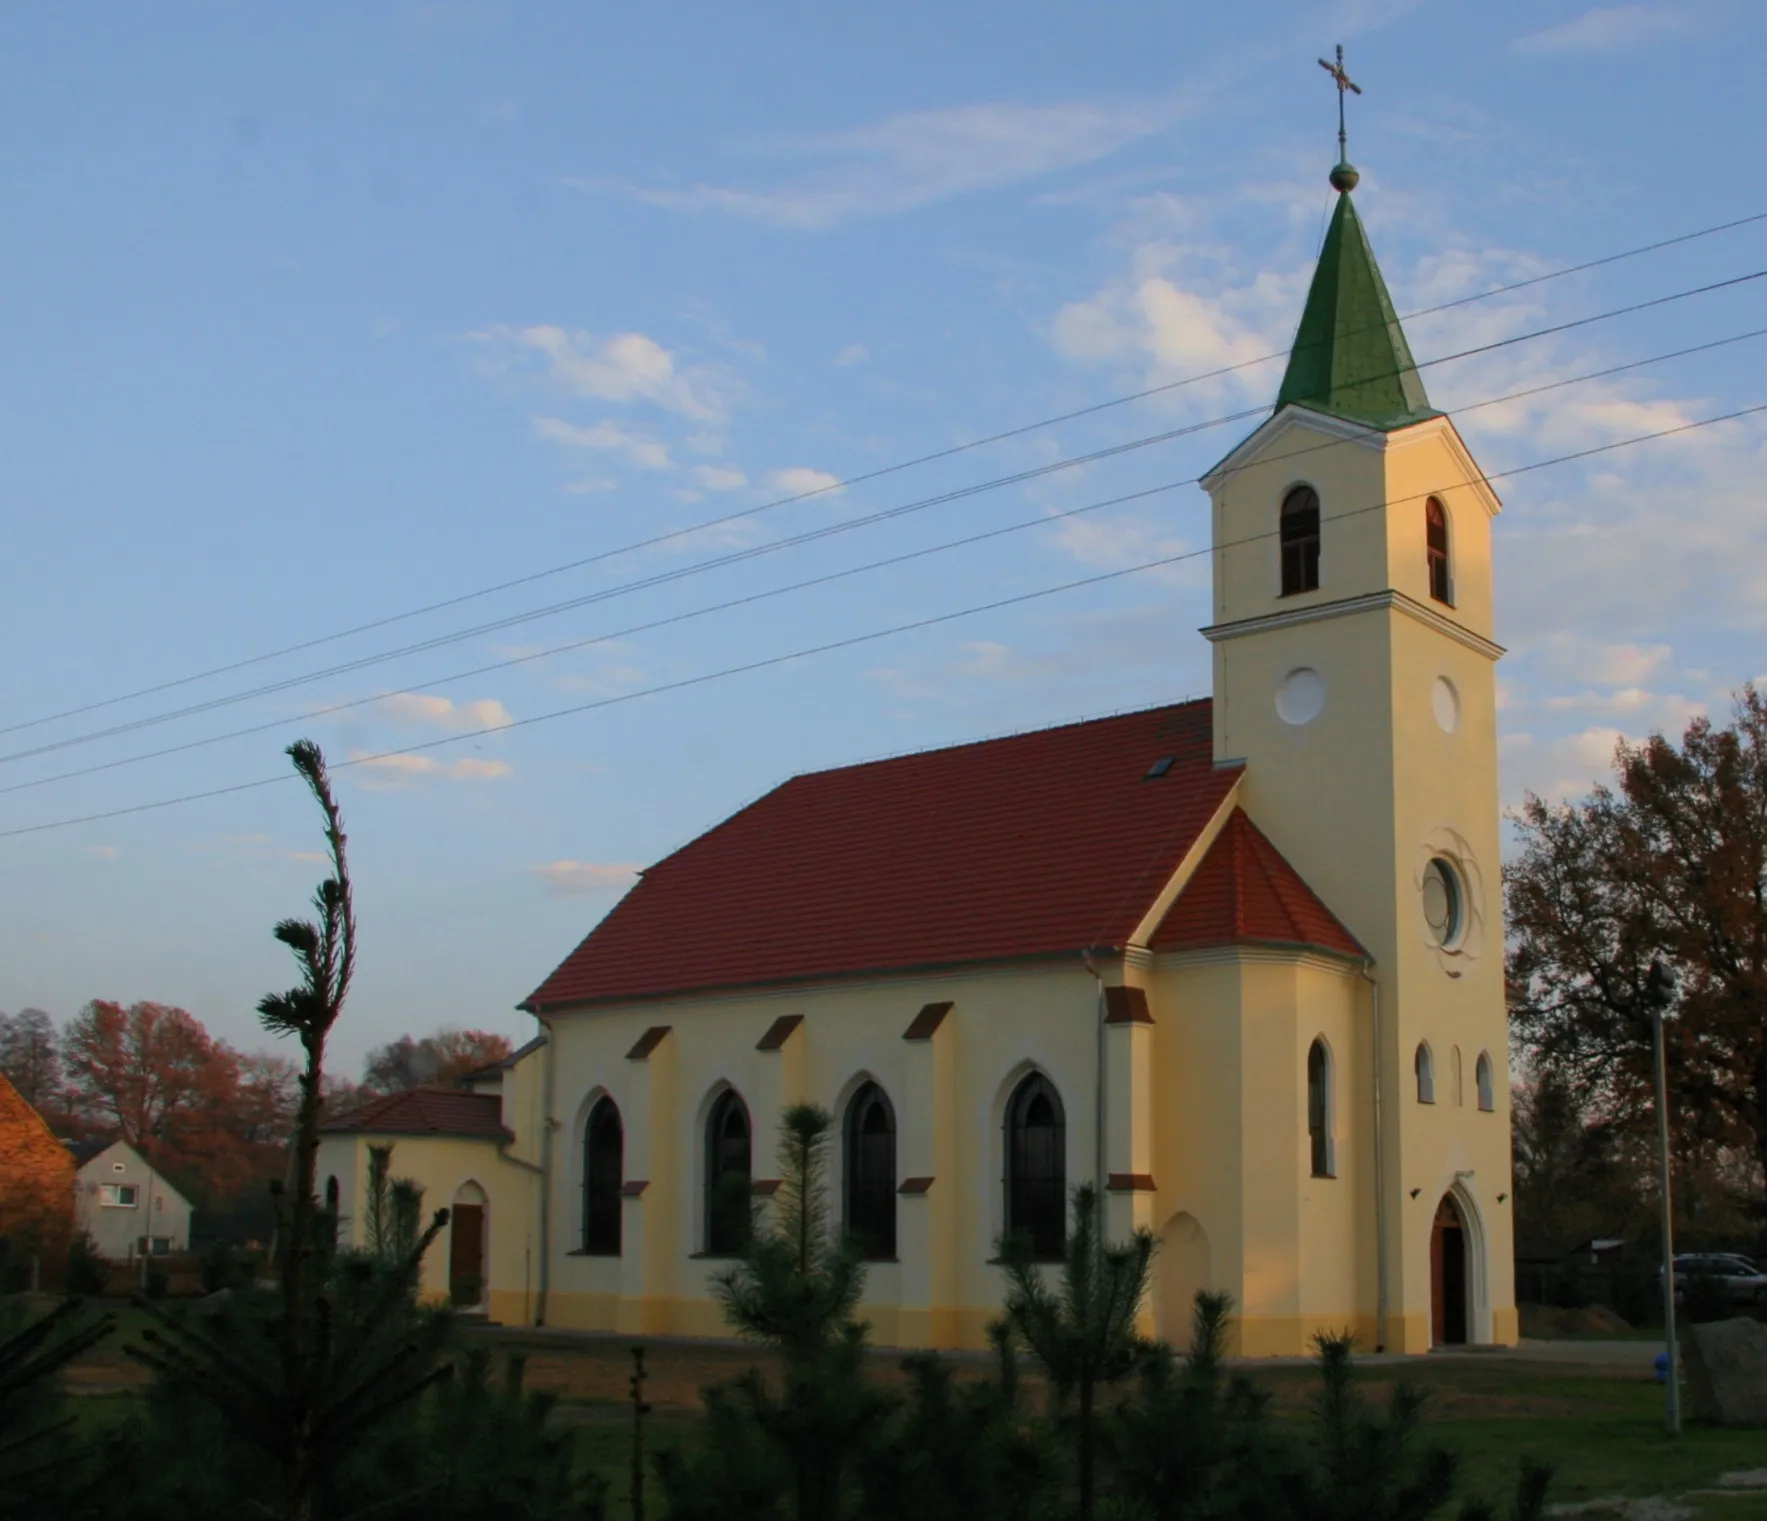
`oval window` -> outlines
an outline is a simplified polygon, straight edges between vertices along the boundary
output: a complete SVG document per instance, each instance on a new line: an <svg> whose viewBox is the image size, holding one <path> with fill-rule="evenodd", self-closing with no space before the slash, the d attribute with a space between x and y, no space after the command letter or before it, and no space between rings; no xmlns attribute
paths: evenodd
<svg viewBox="0 0 1767 1521"><path fill-rule="evenodd" d="M1424 915L1431 934L1437 944L1446 948L1452 946L1459 937L1464 917L1463 895L1457 873L1450 863L1439 857L1430 861L1424 872L1422 888Z"/></svg>

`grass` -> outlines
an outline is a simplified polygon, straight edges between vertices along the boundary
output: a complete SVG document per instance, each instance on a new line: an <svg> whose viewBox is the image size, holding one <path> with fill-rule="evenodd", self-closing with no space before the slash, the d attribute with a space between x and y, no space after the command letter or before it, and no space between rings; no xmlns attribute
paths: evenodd
<svg viewBox="0 0 1767 1521"><path fill-rule="evenodd" d="M1663 1389L1639 1368L1512 1359L1494 1356L1362 1367L1357 1379L1371 1400L1384 1400L1401 1377L1427 1390L1426 1437L1462 1455L1462 1490L1505 1504L1524 1455L1534 1454L1555 1464L1554 1504L1580 1504L1606 1497L1682 1496L1688 1514L1709 1521L1767 1521L1767 1494L1704 1495L1726 1471L1767 1467L1767 1432L1691 1425L1673 1441L1663 1431ZM531 1347L525 1370L529 1387L553 1389L560 1397L558 1418L576 1427L583 1460L609 1480L612 1517L628 1517L630 1415L624 1399L631 1366L629 1344L609 1337L572 1346ZM697 1391L767 1358L756 1348L658 1342L647 1348L655 1413L647 1424L648 1451L691 1440L698 1428ZM136 1339L149 1320L142 1311L117 1306L118 1331L71 1372L69 1388L91 1392L75 1403L79 1419L96 1427L127 1414L143 1372L120 1353L123 1341ZM1318 1384L1310 1367L1254 1369L1248 1375L1270 1391L1278 1419L1304 1422ZM898 1359L880 1354L874 1367L881 1382L898 1381ZM984 1367L965 1363L959 1375L981 1375ZM653 1479L651 1517L659 1514Z"/></svg>

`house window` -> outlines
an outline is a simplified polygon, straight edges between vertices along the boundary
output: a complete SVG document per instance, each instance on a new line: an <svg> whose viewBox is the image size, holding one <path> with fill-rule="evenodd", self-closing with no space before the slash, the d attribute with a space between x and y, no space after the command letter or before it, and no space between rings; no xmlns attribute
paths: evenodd
<svg viewBox="0 0 1767 1521"><path fill-rule="evenodd" d="M1307 1104L1311 1173L1315 1177L1329 1178L1335 1176L1334 1140L1332 1134L1332 1080L1330 1055L1322 1040L1316 1039L1309 1049L1307 1060Z"/></svg>
<svg viewBox="0 0 1767 1521"><path fill-rule="evenodd" d="M621 1191L623 1180L623 1128L616 1105L605 1096L592 1109L584 1134L583 1177L584 1181L582 1251L587 1254L618 1256L621 1251Z"/></svg>
<svg viewBox="0 0 1767 1521"><path fill-rule="evenodd" d="M714 1256L739 1256L748 1244L751 1218L751 1130L746 1107L734 1090L726 1090L718 1098L707 1121L705 1186L706 1254Z"/></svg>
<svg viewBox="0 0 1767 1521"><path fill-rule="evenodd" d="M1477 1060L1475 1071L1478 1107L1482 1111L1491 1113L1494 1109L1494 1077L1492 1061L1488 1053L1482 1051Z"/></svg>
<svg viewBox="0 0 1767 1521"><path fill-rule="evenodd" d="M893 1259L896 1254L896 1182L895 1121L887 1097L876 1083L867 1082L859 1089L848 1106L845 1120L845 1198L847 1231L869 1260Z"/></svg>
<svg viewBox="0 0 1767 1521"><path fill-rule="evenodd" d="M1006 1234L1023 1238L1037 1260L1059 1260L1065 1248L1066 1204L1065 1163L1065 1117L1060 1098L1053 1086L1040 1074L1030 1075L1018 1086L1008 1104L1006 1122L1007 1205Z"/></svg>
<svg viewBox="0 0 1767 1521"><path fill-rule="evenodd" d="M1418 1103L1433 1104L1435 1100L1435 1083L1433 1055L1427 1043L1419 1043L1414 1060Z"/></svg>
<svg viewBox="0 0 1767 1521"><path fill-rule="evenodd" d="M165 1256L170 1255L172 1248L171 1238L164 1236L154 1236L150 1238L145 1236L136 1238L136 1251L141 1256Z"/></svg>
<svg viewBox="0 0 1767 1521"><path fill-rule="evenodd" d="M1447 605L1452 605L1452 593L1447 513L1443 505L1437 498L1431 497L1426 504L1426 549L1430 594L1433 599Z"/></svg>
<svg viewBox="0 0 1767 1521"><path fill-rule="evenodd" d="M1320 583L1320 505L1318 495L1311 487L1302 485L1291 490L1283 501L1280 516L1281 572L1281 595L1286 596L1316 590Z"/></svg>
<svg viewBox="0 0 1767 1521"><path fill-rule="evenodd" d="M138 1185L106 1183L100 1185L99 1195L101 1205L105 1207L125 1207L132 1208L138 1206Z"/></svg>

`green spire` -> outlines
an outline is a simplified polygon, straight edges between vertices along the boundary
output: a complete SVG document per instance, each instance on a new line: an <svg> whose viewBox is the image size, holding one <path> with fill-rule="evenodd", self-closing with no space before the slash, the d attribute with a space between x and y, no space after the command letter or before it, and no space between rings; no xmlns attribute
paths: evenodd
<svg viewBox="0 0 1767 1521"><path fill-rule="evenodd" d="M1365 232L1347 190L1355 183L1354 170L1341 176L1333 170L1340 194L1320 255L1276 405L1278 411L1290 403L1387 430L1402 427L1434 415Z"/></svg>

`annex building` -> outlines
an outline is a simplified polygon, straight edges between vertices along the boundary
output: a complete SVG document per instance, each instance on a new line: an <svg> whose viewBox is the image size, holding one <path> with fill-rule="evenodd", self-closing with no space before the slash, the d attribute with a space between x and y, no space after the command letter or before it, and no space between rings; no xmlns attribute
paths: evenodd
<svg viewBox="0 0 1767 1521"><path fill-rule="evenodd" d="M836 1213L872 1255L863 1313L884 1345L976 1348L1004 1295L995 1243L1020 1231L1048 1258L1061 1253L1072 1187L1095 1182L1112 1234L1146 1226L1161 1238L1147 1328L1182 1344L1197 1289L1231 1293L1240 1352L1301 1354L1315 1331L1353 1327L1364 1347L1418 1352L1443 1342L1514 1343L1509 1142L1490 536L1499 505L1450 420L1431 408L1339 165L1337 201L1273 413L1206 476L1213 530L1213 698L795 777L655 865L524 1002L542 1036L447 1102L416 1100L336 1121L319 1161L343 1216L354 1218L373 1146L395 1145L394 1171L423 1172L428 1204L466 1203L425 1282L504 1321L649 1333L722 1333L708 1279L740 1246L750 1206L773 1190L774 1133L784 1104L812 1099L837 1115Z"/></svg>

